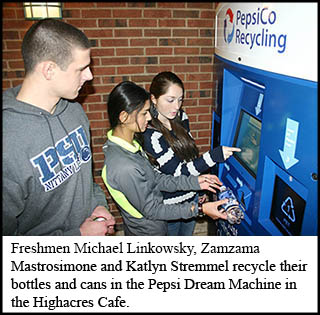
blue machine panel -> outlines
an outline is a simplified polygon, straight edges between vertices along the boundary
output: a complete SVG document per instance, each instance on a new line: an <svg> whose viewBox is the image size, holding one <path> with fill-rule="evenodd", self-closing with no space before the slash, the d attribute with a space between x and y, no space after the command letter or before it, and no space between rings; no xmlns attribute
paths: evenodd
<svg viewBox="0 0 320 315"><path fill-rule="evenodd" d="M225 185L230 187L244 209L245 217L241 224L231 226L227 223L219 221L219 235L317 235L317 212L318 208L317 179L318 175L317 156L317 82L290 77L237 64L217 56L216 57L223 65L223 85L220 124L220 145L235 146L242 148L240 154L235 154L224 163L219 166L219 177Z"/></svg>
<svg viewBox="0 0 320 315"><path fill-rule="evenodd" d="M306 206L306 202L308 199L308 190L298 181L277 165L267 157L265 158L264 177L262 187L263 193L261 197L261 210L259 213L259 222L271 235L298 235L311 233L315 235L317 226L316 221L316 217L309 217L305 216ZM273 186L269 184L273 182Z"/></svg>

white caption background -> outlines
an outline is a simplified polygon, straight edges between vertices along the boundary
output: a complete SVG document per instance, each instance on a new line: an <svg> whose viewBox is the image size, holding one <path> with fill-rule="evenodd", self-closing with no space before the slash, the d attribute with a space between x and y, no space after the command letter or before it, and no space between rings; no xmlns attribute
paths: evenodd
<svg viewBox="0 0 320 315"><path fill-rule="evenodd" d="M3 312L10 312L167 312L301 312L317 312L317 263L317 237L178 237L120 237L3 237ZM28 265L38 266L38 262L50 266L54 264L73 264L79 268L82 264L96 265L96 271L28 271ZM32 253L32 247L37 248L46 248L56 249L64 247L69 249L70 253ZM114 253L77 253L77 248L83 248L84 244L88 251L99 251L103 248ZM221 271L203 271L210 267ZM100 271L102 268L109 269L115 270ZM264 288L272 285L278 288Z"/></svg>

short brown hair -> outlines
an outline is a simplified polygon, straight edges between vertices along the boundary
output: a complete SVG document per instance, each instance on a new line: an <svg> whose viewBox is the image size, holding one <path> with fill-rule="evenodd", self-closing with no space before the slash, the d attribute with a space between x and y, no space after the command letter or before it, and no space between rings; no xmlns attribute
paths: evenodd
<svg viewBox="0 0 320 315"><path fill-rule="evenodd" d="M25 69L25 73L27 74L33 71L36 65L40 62L48 60L54 61L61 69L65 70L72 61L72 50L76 47L82 49L88 49L91 47L90 42L85 34L75 27L59 20L51 19L43 19L31 26L24 37L22 45L22 53Z"/></svg>

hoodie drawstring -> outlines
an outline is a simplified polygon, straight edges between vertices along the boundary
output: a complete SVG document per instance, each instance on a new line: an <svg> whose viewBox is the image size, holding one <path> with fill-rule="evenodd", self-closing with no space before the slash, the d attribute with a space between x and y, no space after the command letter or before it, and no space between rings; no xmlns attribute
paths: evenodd
<svg viewBox="0 0 320 315"><path fill-rule="evenodd" d="M63 168L63 166L56 148L53 134L51 126L49 120L46 115L41 112L40 114L44 117L47 122L49 129L50 134L52 141L54 149L57 155L61 171ZM61 121L59 117L60 116L56 116L59 122L66 134L71 144L76 157L78 160L78 155L73 142L71 138L70 138L68 133L65 127Z"/></svg>
<svg viewBox="0 0 320 315"><path fill-rule="evenodd" d="M40 114L44 117L47 122L49 129L50 134L52 141L54 149L58 158L59 163L61 171L63 168L63 166L60 160L60 158L55 146L55 143L52 130L50 123L48 119L45 114L44 115L41 111Z"/></svg>
<svg viewBox="0 0 320 315"><path fill-rule="evenodd" d="M79 156L75 147L74 143L71 138L70 138L68 133L59 116L57 116L57 118L60 124L64 130L73 148L73 150L75 154L76 159L79 160Z"/></svg>

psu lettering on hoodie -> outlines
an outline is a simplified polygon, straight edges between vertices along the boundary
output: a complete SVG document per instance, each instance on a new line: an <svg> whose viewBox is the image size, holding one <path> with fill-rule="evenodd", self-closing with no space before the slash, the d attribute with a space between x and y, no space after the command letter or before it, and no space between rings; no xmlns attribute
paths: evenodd
<svg viewBox="0 0 320 315"><path fill-rule="evenodd" d="M55 147L50 146L32 158L30 160L33 166L38 169L40 175L39 179L46 192L53 190L63 183L66 180L75 173L79 171L81 164L89 162L92 156L90 148L83 127L80 126L58 141L55 145Z"/></svg>

